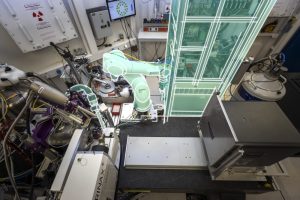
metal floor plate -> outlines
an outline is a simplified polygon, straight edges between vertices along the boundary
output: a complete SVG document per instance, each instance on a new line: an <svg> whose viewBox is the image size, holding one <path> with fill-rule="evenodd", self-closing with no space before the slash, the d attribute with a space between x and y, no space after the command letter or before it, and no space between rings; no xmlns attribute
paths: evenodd
<svg viewBox="0 0 300 200"><path fill-rule="evenodd" d="M197 137L132 137L128 136L127 141L124 164L125 168L144 169L162 169L160 168L169 169L207 169L207 162L202 143L201 139Z"/></svg>

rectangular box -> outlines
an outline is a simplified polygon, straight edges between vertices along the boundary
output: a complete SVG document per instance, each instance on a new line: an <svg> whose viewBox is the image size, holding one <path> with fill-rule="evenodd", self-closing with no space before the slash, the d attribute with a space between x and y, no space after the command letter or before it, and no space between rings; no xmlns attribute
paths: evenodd
<svg viewBox="0 0 300 200"><path fill-rule="evenodd" d="M241 168L251 167L260 168L274 164L288 157L300 152L300 134L275 102L245 102L221 101L219 97L214 94L208 104L200 121L200 128L202 133L210 170L214 179L225 170L236 167Z"/></svg>
<svg viewBox="0 0 300 200"><path fill-rule="evenodd" d="M62 193L61 200L81 200L86 199L101 200L114 199L115 192L118 172L116 168L109 158L105 154L97 152L79 152L76 156L69 175L66 184Z"/></svg>

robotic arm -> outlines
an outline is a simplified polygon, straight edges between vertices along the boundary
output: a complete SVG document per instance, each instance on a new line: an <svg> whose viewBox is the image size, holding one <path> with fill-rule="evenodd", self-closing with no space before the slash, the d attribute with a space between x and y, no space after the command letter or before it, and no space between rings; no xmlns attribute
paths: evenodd
<svg viewBox="0 0 300 200"><path fill-rule="evenodd" d="M139 61L131 61L127 58L125 56L123 52L118 50L114 50L109 53L105 53L103 56L103 68L104 72L111 74L113 79L118 79L119 75L120 76L124 77L131 86L133 90L134 94L134 107L137 111L141 112L145 112L149 111L152 105L152 102L150 98L150 90L146 80L144 76L159 76L161 71L160 66L145 62Z"/></svg>

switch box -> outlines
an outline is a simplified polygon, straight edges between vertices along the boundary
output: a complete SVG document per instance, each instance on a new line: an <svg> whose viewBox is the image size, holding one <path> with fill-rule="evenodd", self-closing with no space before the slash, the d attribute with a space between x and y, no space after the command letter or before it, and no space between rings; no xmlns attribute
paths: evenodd
<svg viewBox="0 0 300 200"><path fill-rule="evenodd" d="M87 13L95 38L96 39L101 39L112 35L112 32L111 23L107 7L103 6L101 7L100 7L89 9L88 8Z"/></svg>

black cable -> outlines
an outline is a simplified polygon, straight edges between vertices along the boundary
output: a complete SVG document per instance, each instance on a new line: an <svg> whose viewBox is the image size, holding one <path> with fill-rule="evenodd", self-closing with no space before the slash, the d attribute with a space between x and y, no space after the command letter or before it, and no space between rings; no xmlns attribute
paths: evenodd
<svg viewBox="0 0 300 200"><path fill-rule="evenodd" d="M160 41L158 48L156 50L156 58L158 58L158 52L161 46L161 42Z"/></svg>
<svg viewBox="0 0 300 200"><path fill-rule="evenodd" d="M166 57L165 56L164 57L165 53L167 47L165 47L162 54L160 58Z"/></svg>
<svg viewBox="0 0 300 200"><path fill-rule="evenodd" d="M55 86L53 87L57 89L62 92L63 92L54 81L50 78L49 77L49 81L53 84L50 85Z"/></svg>
<svg viewBox="0 0 300 200"><path fill-rule="evenodd" d="M232 88L233 84L231 84L229 88L229 92L232 98L237 101L238 99L234 96L232 92Z"/></svg>
<svg viewBox="0 0 300 200"><path fill-rule="evenodd" d="M51 85L55 88L62 92L62 91L57 85L54 81L49 78L49 80L46 79L41 76L40 75L33 72L29 72L25 74L27 75L25 76L32 77L36 78L45 83L49 85ZM49 83L51 82L52 84Z"/></svg>
<svg viewBox="0 0 300 200"><path fill-rule="evenodd" d="M277 190L280 192L281 196L283 199L283 200L287 200L286 199L283 194L281 190Z"/></svg>
<svg viewBox="0 0 300 200"><path fill-rule="evenodd" d="M119 21L121 21L121 25L124 32L129 42L130 49L130 53L132 57L132 47L130 39L130 36L127 29L125 21L122 21L122 19ZM124 22L124 26L123 24Z"/></svg>
<svg viewBox="0 0 300 200"><path fill-rule="evenodd" d="M33 163L32 168L32 176L30 190L29 200L34 200L33 195L34 190L35 178L36 169L35 164L34 154L33 152L31 153L32 165Z"/></svg>
<svg viewBox="0 0 300 200"><path fill-rule="evenodd" d="M16 87L13 86L15 84L13 83L8 79L7 81L10 82L11 86L12 84L13 91L14 89L18 95L19 93L19 97L20 96L25 100L26 99L23 95L21 91Z"/></svg>
<svg viewBox="0 0 300 200"><path fill-rule="evenodd" d="M125 35L128 40L128 36L127 32L124 27L122 19L120 19L121 25Z"/></svg>
<svg viewBox="0 0 300 200"><path fill-rule="evenodd" d="M39 75L33 72L28 72L27 71L26 76L31 77L32 77L36 78L45 83L49 85L49 84L48 80L47 80Z"/></svg>
<svg viewBox="0 0 300 200"><path fill-rule="evenodd" d="M107 39L106 36L103 40L103 42L99 45L97 45L97 47L101 47L101 46L105 45Z"/></svg>
<svg viewBox="0 0 300 200"><path fill-rule="evenodd" d="M152 62L156 56L157 58L158 56L158 51L161 45L161 43L159 43L158 47L156 41L155 43L155 53L151 60Z"/></svg>
<svg viewBox="0 0 300 200"><path fill-rule="evenodd" d="M133 33L132 28L131 30L131 26L127 20L128 19L124 19L124 23L126 27L127 26L130 31L127 32L130 33L130 37L132 37ZM126 23L125 24L125 22L126 22Z"/></svg>
<svg viewBox="0 0 300 200"><path fill-rule="evenodd" d="M31 135L30 123L31 117L31 109L29 108L27 109L26 118L26 127L27 133L30 137Z"/></svg>
<svg viewBox="0 0 300 200"><path fill-rule="evenodd" d="M125 20L131 32L134 36L136 38L138 38L136 34L132 29L130 23L126 20L128 19Z"/></svg>
<svg viewBox="0 0 300 200"><path fill-rule="evenodd" d="M125 32L126 30L126 35L129 40L130 36L130 35L125 22L125 19L122 20L124 21L122 21L124 25L125 30L124 28Z"/></svg>
<svg viewBox="0 0 300 200"><path fill-rule="evenodd" d="M132 45L130 39L131 39L131 35L130 35L125 22L125 19L123 19L124 27L125 27L128 40L130 48L131 55L132 57Z"/></svg>
<svg viewBox="0 0 300 200"><path fill-rule="evenodd" d="M157 43L156 41L154 45L156 45L154 47L155 51L153 56L151 60L150 58L150 61L153 61L156 55L156 51L157 47L156 48Z"/></svg>
<svg viewBox="0 0 300 200"><path fill-rule="evenodd" d="M66 49L63 49L56 45L52 42L50 42L50 45L53 46L58 53L58 54L62 56L68 64L70 68L70 71L73 73L75 81L77 84L81 84L82 82L81 78L77 71L76 67L74 63L74 57L67 46Z"/></svg>
<svg viewBox="0 0 300 200"><path fill-rule="evenodd" d="M132 34L131 35L133 34L136 40L137 44L140 43L138 41L138 37L134 31L132 29L130 23L126 20L128 19L125 20ZM138 58L140 58L139 51L137 51L138 55ZM139 46L138 48L140 48Z"/></svg>
<svg viewBox="0 0 300 200"><path fill-rule="evenodd" d="M8 176L10 180L11 184L13 187L15 194L17 200L20 200L20 196L19 195L14 177L11 172L11 168L9 160L9 158L7 150L7 146L6 146L9 136L13 130L16 124L26 110L30 103L32 99L32 94L30 91L27 97L26 102L26 103L18 115L15 119L13 123L12 123L3 140L3 150L5 163Z"/></svg>

